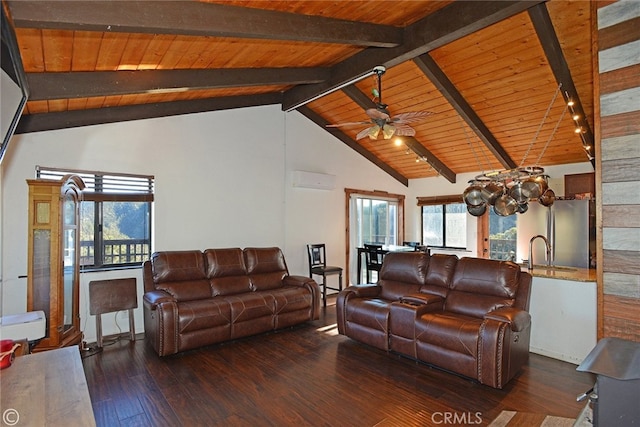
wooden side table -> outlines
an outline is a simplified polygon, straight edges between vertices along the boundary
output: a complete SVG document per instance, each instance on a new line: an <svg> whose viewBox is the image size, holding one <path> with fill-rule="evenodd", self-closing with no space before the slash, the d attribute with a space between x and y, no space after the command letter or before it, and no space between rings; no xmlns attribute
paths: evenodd
<svg viewBox="0 0 640 427"><path fill-rule="evenodd" d="M90 427L96 425L78 346L73 346L17 357L11 366L0 371L0 381L2 420L2 425L65 426L79 426Z"/></svg>

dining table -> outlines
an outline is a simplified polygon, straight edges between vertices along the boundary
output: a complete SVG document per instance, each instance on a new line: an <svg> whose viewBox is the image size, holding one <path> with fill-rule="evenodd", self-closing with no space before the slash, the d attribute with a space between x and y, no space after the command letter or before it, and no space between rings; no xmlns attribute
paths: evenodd
<svg viewBox="0 0 640 427"><path fill-rule="evenodd" d="M392 252L412 252L417 250L415 246L395 245L382 245L382 250L385 254ZM357 283L361 283L362 275L362 257L366 251L365 247L357 247Z"/></svg>

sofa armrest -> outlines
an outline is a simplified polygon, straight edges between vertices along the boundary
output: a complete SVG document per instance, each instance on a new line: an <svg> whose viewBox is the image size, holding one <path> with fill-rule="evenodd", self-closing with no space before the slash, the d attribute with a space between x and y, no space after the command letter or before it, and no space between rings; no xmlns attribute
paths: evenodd
<svg viewBox="0 0 640 427"><path fill-rule="evenodd" d="M522 331L530 326L531 320L530 313L513 307L502 307L487 313L484 317L486 319L490 319L509 324L512 331L517 332Z"/></svg>
<svg viewBox="0 0 640 427"><path fill-rule="evenodd" d="M312 279L306 276L296 275L288 275L283 278L283 284L286 286L304 286L312 282L315 283L315 280Z"/></svg>
<svg viewBox="0 0 640 427"><path fill-rule="evenodd" d="M288 275L283 278L283 286L295 286L307 288L311 294L313 302L313 306L311 318L313 320L317 320L320 315L320 291L317 282L313 279L306 276L296 275Z"/></svg>
<svg viewBox="0 0 640 427"><path fill-rule="evenodd" d="M146 292L143 296L144 329L146 342L150 343L159 356L165 356L171 354L177 353L179 349L179 344L178 321L179 317L177 300L165 291L159 290Z"/></svg>
<svg viewBox="0 0 640 427"><path fill-rule="evenodd" d="M374 284L360 284L354 285L349 286L342 291L348 293L352 293L355 297L364 298L370 297L375 297L379 296L381 290L381 286Z"/></svg>
<svg viewBox="0 0 640 427"><path fill-rule="evenodd" d="M341 335L346 335L346 310L350 300L362 298L374 298L380 295L381 290L381 286L373 284L359 284L349 286L339 292L336 301L336 311L338 330Z"/></svg>
<svg viewBox="0 0 640 427"><path fill-rule="evenodd" d="M432 311L442 311L444 304L444 300L441 296L423 293L416 293L412 294L406 295L400 298L400 302L411 305L421 307L420 314Z"/></svg>
<svg viewBox="0 0 640 427"><path fill-rule="evenodd" d="M158 304L166 302L176 302L177 300L167 292L160 290L153 290L155 291L146 292L143 296L143 300L148 303L151 310L155 310Z"/></svg>

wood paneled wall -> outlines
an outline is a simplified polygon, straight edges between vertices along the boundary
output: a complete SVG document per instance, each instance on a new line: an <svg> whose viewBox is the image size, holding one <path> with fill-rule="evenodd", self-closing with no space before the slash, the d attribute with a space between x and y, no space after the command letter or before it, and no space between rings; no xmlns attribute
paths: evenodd
<svg viewBox="0 0 640 427"><path fill-rule="evenodd" d="M599 74L595 79L600 81L595 86L597 95L599 89L600 146L598 147L600 170L598 195L601 208L601 240L599 274L599 337L611 336L640 341L640 3L636 0L621 0L614 2L599 2L597 6L597 55Z"/></svg>

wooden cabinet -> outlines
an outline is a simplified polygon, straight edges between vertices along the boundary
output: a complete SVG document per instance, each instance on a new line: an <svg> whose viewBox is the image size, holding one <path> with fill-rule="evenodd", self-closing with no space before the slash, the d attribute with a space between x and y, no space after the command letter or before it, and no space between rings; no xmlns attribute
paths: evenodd
<svg viewBox="0 0 640 427"><path fill-rule="evenodd" d="M565 175L564 180L564 196L570 198L575 197L578 195L590 194L592 199L595 195L595 175L594 171L589 173L575 174Z"/></svg>
<svg viewBox="0 0 640 427"><path fill-rule="evenodd" d="M80 329L79 306L79 203L84 184L78 176L67 175L59 181L36 179L27 181L29 188L28 274L28 286L27 299L28 311L41 310L45 312L47 323L45 336L36 347L34 351L51 349L80 343L82 336Z"/></svg>

